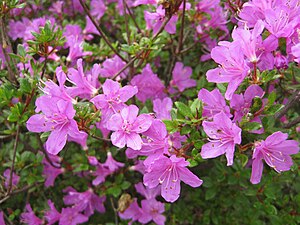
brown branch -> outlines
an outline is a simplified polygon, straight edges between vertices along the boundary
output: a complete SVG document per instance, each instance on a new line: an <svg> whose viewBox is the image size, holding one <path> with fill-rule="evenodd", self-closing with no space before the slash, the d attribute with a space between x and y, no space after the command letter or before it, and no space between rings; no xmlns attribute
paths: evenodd
<svg viewBox="0 0 300 225"><path fill-rule="evenodd" d="M299 122L300 124L300 116L298 117L287 124L285 124L284 123L283 128L288 129L298 124Z"/></svg>
<svg viewBox="0 0 300 225"><path fill-rule="evenodd" d="M299 104L300 100L300 90L298 90L293 93L293 94L289 99L286 105L284 106L282 110L281 110L275 114L275 119L279 119L280 118L286 114L290 108L292 108L294 105Z"/></svg>
<svg viewBox="0 0 300 225"><path fill-rule="evenodd" d="M143 33L135 19L134 15L132 14L130 9L127 4L125 0L123 1L125 5L128 12L128 13L132 19L138 31L138 32L143 34Z"/></svg>
<svg viewBox="0 0 300 225"><path fill-rule="evenodd" d="M17 129L16 134L14 145L13 152L13 159L10 171L9 184L8 190L7 191L7 195L9 195L12 189L12 180L15 163L17 148L19 140L19 137L20 125L17 125Z"/></svg>
<svg viewBox="0 0 300 225"><path fill-rule="evenodd" d="M127 60L121 55L119 53L112 45L105 34L100 27L96 22L90 13L89 10L86 5L83 1L84 0L79 0L85 12L88 16L89 18L92 22L106 43L115 54L120 57L123 61L127 62Z"/></svg>
<svg viewBox="0 0 300 225"><path fill-rule="evenodd" d="M183 0L183 11L182 15L181 26L179 40L178 47L176 51L177 54L180 53L183 43L184 29L185 16L186 6L186 0Z"/></svg>

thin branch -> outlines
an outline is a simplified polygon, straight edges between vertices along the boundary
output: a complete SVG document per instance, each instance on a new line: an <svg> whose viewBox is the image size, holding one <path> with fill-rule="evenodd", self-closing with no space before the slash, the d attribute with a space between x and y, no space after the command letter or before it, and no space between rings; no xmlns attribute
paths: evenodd
<svg viewBox="0 0 300 225"><path fill-rule="evenodd" d="M183 44L184 28L185 17L186 5L186 0L183 0L183 11L182 15L181 26L179 40L178 49L177 47L176 53L178 54L181 50Z"/></svg>
<svg viewBox="0 0 300 225"><path fill-rule="evenodd" d="M143 33L135 19L134 15L132 14L130 9L127 4L125 0L123 0L124 3L128 12L134 23L138 31L138 32L143 34Z"/></svg>
<svg viewBox="0 0 300 225"><path fill-rule="evenodd" d="M126 4L125 0L123 0L123 9L124 15L125 25L127 37L127 42L130 46L131 41L130 40L130 33L128 23L128 16L126 12Z"/></svg>
<svg viewBox="0 0 300 225"><path fill-rule="evenodd" d="M290 108L292 108L295 104L299 104L300 100L300 90L298 90L293 93L293 94L289 99L287 103L282 110L281 110L275 114L275 119L279 119L280 118L286 114Z"/></svg>
<svg viewBox="0 0 300 225"><path fill-rule="evenodd" d="M45 73L47 61L48 60L48 56L46 56L45 59L44 64L42 70L41 79L43 79Z"/></svg>
<svg viewBox="0 0 300 225"><path fill-rule="evenodd" d="M8 190L7 191L7 195L9 195L12 189L13 172L14 170L16 156L17 148L19 140L19 137L20 125L17 125L17 130L14 144L13 153L13 159L10 171L9 184Z"/></svg>
<svg viewBox="0 0 300 225"><path fill-rule="evenodd" d="M90 13L89 10L86 5L83 1L84 0L79 0L85 12L88 16L89 18L92 22L106 43L115 54L120 57L123 61L127 62L127 60L121 55L119 53L112 45L105 34L100 27L96 22Z"/></svg>
<svg viewBox="0 0 300 225"><path fill-rule="evenodd" d="M297 118L293 120L287 124L283 125L283 129L284 128L288 129L294 126L299 123L300 123L300 117L297 117Z"/></svg>
<svg viewBox="0 0 300 225"><path fill-rule="evenodd" d="M118 216L117 209L115 207L112 197L110 197L110 201L115 215L115 225L118 225Z"/></svg>

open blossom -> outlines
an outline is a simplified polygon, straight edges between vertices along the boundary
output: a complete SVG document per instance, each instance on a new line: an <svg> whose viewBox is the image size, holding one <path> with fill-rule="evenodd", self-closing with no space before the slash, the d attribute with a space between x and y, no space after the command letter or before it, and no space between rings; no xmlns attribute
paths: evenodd
<svg viewBox="0 0 300 225"><path fill-rule="evenodd" d="M260 141L255 143L255 148L253 154L252 170L251 179L250 178L251 183L256 184L260 182L263 170L263 160L272 168L278 173L289 170L293 163L290 155L299 153L299 143L294 140L287 140L288 134L278 131L267 137L265 141Z"/></svg>
<svg viewBox="0 0 300 225"><path fill-rule="evenodd" d="M179 90L181 92L188 88L197 86L196 85L196 81L192 79L190 79L190 77L192 74L192 68L187 66L185 67L184 68L184 64L180 62L176 62L172 73L173 77L173 78L170 82L171 86L176 86Z"/></svg>
<svg viewBox="0 0 300 225"><path fill-rule="evenodd" d="M59 221L59 225L75 225L83 223L88 221L89 218L86 216L78 212L76 208L62 208L61 215L61 217Z"/></svg>
<svg viewBox="0 0 300 225"><path fill-rule="evenodd" d="M130 219L131 219L130 224L135 221L139 221L138 220L141 216L142 215L142 211L137 202L137 201L136 197L131 204L129 206L124 212L119 212L120 219L121 218L125 220Z"/></svg>
<svg viewBox="0 0 300 225"><path fill-rule="evenodd" d="M112 173L119 169L120 168L124 166L124 163L117 162L112 156L111 152L108 152L107 154L107 158L104 164L103 165L109 169Z"/></svg>
<svg viewBox="0 0 300 225"><path fill-rule="evenodd" d="M51 225L55 223L60 220L61 215L60 214L55 207L54 203L50 200L48 200L48 204L50 209L47 211L46 211L44 216L47 221L48 221L48 225Z"/></svg>
<svg viewBox="0 0 300 225"><path fill-rule="evenodd" d="M3 175L6 179L5 180L5 187L8 188L9 186L10 178L10 174L11 170L10 169L6 169L3 174ZM12 175L12 185L13 187L18 185L20 178L18 175L13 172Z"/></svg>
<svg viewBox="0 0 300 225"><path fill-rule="evenodd" d="M152 188L156 187L161 184L161 194L164 199L169 202L175 202L179 198L180 192L180 182L182 181L187 184L193 187L197 187L201 185L203 181L201 180L189 170L186 167L190 164L183 158L177 158L174 154L169 158L164 156L154 161L154 162L144 176L144 183L147 187Z"/></svg>
<svg viewBox="0 0 300 225"><path fill-rule="evenodd" d="M87 191L81 193L76 191L74 188L70 187L67 188L63 190L68 194L63 198L65 204L68 205L73 205L73 208L75 208L80 212L84 211L84 215L90 217L93 213L94 215L94 210L96 210L101 213L105 212L105 209L103 204L106 199L106 197L99 197L97 194L96 195L90 187Z"/></svg>
<svg viewBox="0 0 300 225"><path fill-rule="evenodd" d="M87 148L86 143L87 138L87 134L83 131L79 131L76 121L73 119L76 112L73 107L72 103L62 100L56 101L46 96L40 96L36 101L36 107L44 113L31 116L27 122L27 129L32 132L46 132L51 131L46 143L46 150L51 154L56 155L62 150L66 143L69 138L69 141L74 141L82 145L83 148Z"/></svg>
<svg viewBox="0 0 300 225"><path fill-rule="evenodd" d="M43 221L35 215L35 214L30 205L31 204L26 204L26 211L21 214L21 222L29 225L39 225L43 224Z"/></svg>
<svg viewBox="0 0 300 225"><path fill-rule="evenodd" d="M165 97L164 96L164 86L163 84L156 74L154 74L149 63L148 63L142 71L142 74L141 74L134 76L130 83L131 85L136 86L137 86L138 90L138 92L136 96L140 101L144 102L148 99L152 99Z"/></svg>
<svg viewBox="0 0 300 225"><path fill-rule="evenodd" d="M171 119L171 112L173 103L171 98L167 97L166 96L163 100L157 99L153 100L153 111L155 112L157 120L158 119L172 120Z"/></svg>
<svg viewBox="0 0 300 225"><path fill-rule="evenodd" d="M149 11L144 11L144 15L146 22L147 29L153 29L153 33L155 34L158 32L162 25L164 20L168 17L165 16L165 11L162 6L163 5L159 5L156 10L157 11L153 13L147 12ZM164 29L167 32L170 34L175 34L176 32L176 23L178 19L178 17L177 15L173 15L170 20L166 25Z"/></svg>
<svg viewBox="0 0 300 225"><path fill-rule="evenodd" d="M107 79L103 85L102 87L103 93L96 96L90 100L96 107L97 109L101 109L102 115L102 125L105 129L106 127L106 123L112 115L121 111L126 106L125 102L129 100L131 98L138 92L137 87L129 85L123 86L122 88L118 82L108 79Z"/></svg>
<svg viewBox="0 0 300 225"><path fill-rule="evenodd" d="M151 199L145 199L141 201L141 207L142 213L139 219L139 223L140 222L143 224L145 224L151 221L152 220L158 225L164 225L166 220L165 216L162 215L162 214L165 210L164 204L163 203L158 201L153 198Z"/></svg>
<svg viewBox="0 0 300 225"><path fill-rule="evenodd" d="M213 69L209 70L206 74L207 79L209 82L222 83L229 83L225 95L225 99L230 100L233 94L248 74L250 69L245 60L244 59L243 51L241 47L239 42L236 41L231 43L227 42L219 42L219 46L215 47L210 54L214 61L221 65L220 67Z"/></svg>
<svg viewBox="0 0 300 225"><path fill-rule="evenodd" d="M235 144L241 144L241 129L234 123L230 120L224 112L221 112L213 117L213 122L203 121L203 128L205 132L208 136L210 142L202 146L201 155L204 159L217 157L223 154L226 154L227 162L228 167L233 164L234 153L235 149Z"/></svg>
<svg viewBox="0 0 300 225"><path fill-rule="evenodd" d="M210 92L207 89L203 88L199 91L198 96L198 97L203 103L203 109L202 116L206 117L211 118L215 115L221 112L224 112L228 117L232 117L231 113L230 115L230 110L228 106L227 107L226 102L223 96L220 92L219 89L215 89Z"/></svg>
<svg viewBox="0 0 300 225"><path fill-rule="evenodd" d="M82 60L83 59L78 59L77 62L77 70L71 67L68 71L68 77L71 82L77 86L73 87L68 87L67 90L71 97L75 97L78 96L82 98L90 98L98 92L97 88L96 87L97 82L96 81L98 78L97 74L91 74L96 76L97 77L93 77L90 75L85 75L83 71Z"/></svg>
<svg viewBox="0 0 300 225"><path fill-rule="evenodd" d="M297 44L291 48L292 55L293 55L295 59L294 60L295 62L300 63L300 43Z"/></svg>
<svg viewBox="0 0 300 225"><path fill-rule="evenodd" d="M114 77L119 71L123 69L123 68L126 64L119 56L115 55L114 57L106 59L102 64L102 68L100 70L100 75L101 77L110 78ZM128 69L125 70L125 71L120 74L118 78L122 78L122 79L126 78L126 77L128 73Z"/></svg>
<svg viewBox="0 0 300 225"><path fill-rule="evenodd" d="M54 182L57 177L58 176L63 173L64 173L65 169L60 166L60 157L56 155L48 154L48 157L51 161L54 166L51 165L45 157L42 162L44 166L43 170L43 174L46 178L45 185L45 187L54 186ZM54 167L55 166L57 167Z"/></svg>
<svg viewBox="0 0 300 225"><path fill-rule="evenodd" d="M0 211L0 225L5 225L5 223L3 213L4 212Z"/></svg>
<svg viewBox="0 0 300 225"><path fill-rule="evenodd" d="M120 113L115 114L108 120L107 125L107 129L114 131L111 136L111 140L114 145L120 148L122 148L126 145L131 148L135 150L140 150L142 147L142 140L139 134L148 130L151 125L152 121L152 117L150 115L144 114L137 116L139 111L138 107L134 105L131 105L122 109Z"/></svg>

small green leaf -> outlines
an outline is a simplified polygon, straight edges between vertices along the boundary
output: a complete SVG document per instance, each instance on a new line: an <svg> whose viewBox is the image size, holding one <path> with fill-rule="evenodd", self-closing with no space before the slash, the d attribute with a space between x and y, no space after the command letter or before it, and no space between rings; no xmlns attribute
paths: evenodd
<svg viewBox="0 0 300 225"><path fill-rule="evenodd" d="M191 110L188 106L181 102L175 102L175 106L177 107L179 113L190 118L193 118L193 115Z"/></svg>
<svg viewBox="0 0 300 225"><path fill-rule="evenodd" d="M262 124L261 124L257 122L247 122L243 124L242 129L246 131L250 131L257 130L261 128L262 128Z"/></svg>
<svg viewBox="0 0 300 225"><path fill-rule="evenodd" d="M263 113L266 115L273 115L281 110L284 106L285 105L277 104L276 105L272 105L272 106L266 108Z"/></svg>
<svg viewBox="0 0 300 225"><path fill-rule="evenodd" d="M169 133L173 133L177 131L178 129L178 125L179 125L177 121L165 120L163 120L164 124L165 122L166 128L169 132Z"/></svg>

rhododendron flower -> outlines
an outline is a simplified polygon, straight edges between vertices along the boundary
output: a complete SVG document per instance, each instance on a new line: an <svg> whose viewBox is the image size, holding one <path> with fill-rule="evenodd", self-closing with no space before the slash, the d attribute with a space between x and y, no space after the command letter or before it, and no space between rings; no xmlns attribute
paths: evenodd
<svg viewBox="0 0 300 225"><path fill-rule="evenodd" d="M222 46L215 47L210 54L214 61L221 65L221 67L209 70L206 74L207 79L209 82L222 83L229 83L225 95L225 99L230 100L233 94L248 74L250 70L249 66L246 63L244 59L243 50L242 50L239 42L231 42L233 43L226 42L222 42L218 44Z"/></svg>
<svg viewBox="0 0 300 225"><path fill-rule="evenodd" d="M127 219L131 219L130 223L128 224L132 224L132 222L137 221L141 217L142 213L142 211L137 202L137 201L136 197L131 204L129 206L124 212L119 212L120 219L121 218L127 220Z"/></svg>
<svg viewBox="0 0 300 225"><path fill-rule="evenodd" d="M110 78L114 77L119 71L123 69L123 68L126 64L120 57L116 55L116 56L107 59L102 63L102 67L100 70L100 75L101 77ZM127 69L121 73L118 77L119 81L121 79L127 78L126 77L128 73L128 69Z"/></svg>
<svg viewBox="0 0 300 225"><path fill-rule="evenodd" d="M234 123L230 120L224 112L220 112L213 117L213 122L203 121L203 128L205 132L208 136L210 142L202 146L201 155L204 159L217 157L223 154L226 154L227 162L227 167L233 164L234 153L235 149L235 144L241 144L241 129Z"/></svg>
<svg viewBox="0 0 300 225"><path fill-rule="evenodd" d="M252 158L253 158L252 166L251 183L256 184L260 182L263 170L263 160L272 168L278 173L289 170L293 163L290 155L299 153L299 143L294 140L287 140L288 134L278 131L267 137L265 141L260 141L255 143L255 146Z"/></svg>
<svg viewBox="0 0 300 225"><path fill-rule="evenodd" d="M104 164L103 165L109 169L112 173L119 169L119 168L124 167L124 163L117 162L112 156L111 152L107 152L107 158Z"/></svg>
<svg viewBox="0 0 300 225"><path fill-rule="evenodd" d="M147 29L153 29L153 33L156 34L162 26L164 19L166 19L165 12L162 5L159 5L156 10L157 11L153 13L147 12L149 11L144 11L144 15L146 22ZM174 14L164 28L166 32L167 32L170 34L175 34L176 32L176 25L178 18L178 16Z"/></svg>
<svg viewBox="0 0 300 225"><path fill-rule="evenodd" d="M56 155L62 150L66 143L68 138L70 141L74 141L82 145L83 148L87 148L86 144L87 134L84 132L79 130L76 122L73 118L76 112L73 108L72 103L62 100L56 101L46 96L40 96L36 101L36 105L39 110L42 110L43 114L38 114L31 116L27 122L27 129L32 132L46 132L51 131L51 133L47 140L46 145L46 150L51 154Z"/></svg>
<svg viewBox="0 0 300 225"><path fill-rule="evenodd" d="M105 196L101 197L94 193L92 189L90 188L86 191L81 193L76 191L74 188L70 187L67 188L63 190L68 194L63 198L65 204L68 205L73 205L73 208L75 208L80 212L84 211L84 215L90 217L93 213L94 215L94 210L96 210L101 213L105 212L105 209L103 204L106 199L106 197Z"/></svg>
<svg viewBox="0 0 300 225"><path fill-rule="evenodd" d="M138 90L138 92L136 96L138 99L144 103L147 99L151 99L160 98L164 97L164 86L161 81L156 74L154 74L149 63L148 63L142 71L142 74L141 74L134 76L130 83L131 85L136 86L137 86Z"/></svg>
<svg viewBox="0 0 300 225"><path fill-rule="evenodd" d="M44 166L43 170L43 174L46 178L45 185L45 187L53 186L54 184L55 179L61 174L64 173L65 169L64 168L60 168L60 161L61 161L60 157L56 155L48 154L48 157L51 161L54 166L51 165L45 157L42 162ZM54 167L55 166L57 167Z"/></svg>
<svg viewBox="0 0 300 225"><path fill-rule="evenodd" d="M221 112L224 112L228 117L232 117L232 115L230 113L230 109L226 104L226 102L223 96L220 92L219 89L215 89L210 92L206 89L202 88L199 92L198 94L198 98L203 102L203 109L202 116L206 117L211 118L215 115Z"/></svg>
<svg viewBox="0 0 300 225"><path fill-rule="evenodd" d="M115 114L108 120L107 125L107 129L114 131L111 136L111 140L114 145L120 148L122 148L126 145L131 148L135 150L140 150L142 147L142 140L139 134L148 130L151 125L152 121L152 116L145 114L143 114L137 117L139 111L138 107L134 105L131 105L122 109L120 113Z"/></svg>
<svg viewBox="0 0 300 225"><path fill-rule="evenodd" d="M138 182L140 183L135 184L135 187L136 191L147 199L155 199L160 193L160 189L158 185L156 188L151 188L151 189L147 187L144 186L142 182Z"/></svg>
<svg viewBox="0 0 300 225"><path fill-rule="evenodd" d="M97 88L95 87L97 78L99 77L93 77L90 75L85 75L83 71L82 60L83 59L78 59L77 62L77 70L73 68L68 69L68 77L72 83L76 85L76 87L68 87L67 90L71 97L75 97L78 96L82 98L90 98L98 92Z"/></svg>
<svg viewBox="0 0 300 225"><path fill-rule="evenodd" d="M291 48L292 55L295 57L294 61L298 63L300 63L300 43L297 44Z"/></svg>
<svg viewBox="0 0 300 225"><path fill-rule="evenodd" d="M153 100L153 111L155 112L157 120L158 119L172 120L171 119L171 112L173 103L171 98L167 97L163 99L162 100L158 99Z"/></svg>
<svg viewBox="0 0 300 225"><path fill-rule="evenodd" d="M26 204L26 211L21 214L21 222L29 225L38 225L43 224L43 220L42 220L36 216L31 207L30 204Z"/></svg>
<svg viewBox="0 0 300 225"><path fill-rule="evenodd" d="M61 215L56 209L54 203L50 200L48 200L48 204L50 209L47 211L46 211L44 216L47 221L48 221L48 225L51 225L59 221L61 216Z"/></svg>
<svg viewBox="0 0 300 225"><path fill-rule="evenodd" d="M169 202L175 202L179 198L180 192L180 182L182 181L187 184L193 187L198 187L204 182L201 180L189 170L186 167L190 164L183 158L177 158L174 154L170 158L163 156L155 161L150 167L144 176L144 183L147 187L152 188L157 187L155 186L161 185L161 194L164 199Z"/></svg>
<svg viewBox="0 0 300 225"><path fill-rule="evenodd" d="M103 0L91 0L91 4L90 2L91 8L91 15L95 17L95 19L100 20L100 19L104 14L107 9L107 8Z"/></svg>
<svg viewBox="0 0 300 225"><path fill-rule="evenodd" d="M175 66L172 73L173 77L174 78L170 81L170 85L172 86L176 86L179 90L181 92L183 92L186 88L195 87L196 85L196 81L192 79L190 79L190 77L192 74L192 68L187 66L185 67L184 68L184 64L180 62L176 62Z"/></svg>
<svg viewBox="0 0 300 225"><path fill-rule="evenodd" d="M112 115L121 111L126 106L125 102L129 100L131 98L138 92L137 87L129 85L123 86L125 87L120 87L120 85L118 82L108 79L107 79L103 85L102 87L103 93L96 96L90 100L96 107L97 109L101 109L102 115L102 124L106 129L106 123Z"/></svg>
<svg viewBox="0 0 300 225"><path fill-rule="evenodd" d="M164 225L166 220L165 216L162 215L162 214L165 210L164 204L152 198L153 199L146 199L141 201L141 207L142 213L138 221L144 224L145 224L151 221L152 220L158 225Z"/></svg>
<svg viewBox="0 0 300 225"><path fill-rule="evenodd" d="M10 184L9 185L10 179L10 174L11 170L10 169L6 169L3 174L3 175L5 178L5 187L8 188ZM20 177L13 172L12 175L12 186L14 187L18 185L20 178Z"/></svg>
<svg viewBox="0 0 300 225"><path fill-rule="evenodd" d="M76 225L82 223L87 222L89 218L86 216L78 212L76 208L62 208L61 215L61 217L59 221L59 225Z"/></svg>
<svg viewBox="0 0 300 225"><path fill-rule="evenodd" d="M4 216L3 212L1 210L0 212L0 225L5 225Z"/></svg>
<svg viewBox="0 0 300 225"><path fill-rule="evenodd" d="M92 181L92 183L95 187L96 186L105 181L105 179L110 173L111 175L111 171L106 167L104 167L104 165L100 163L99 162L96 166L96 171L92 172L92 175L97 177Z"/></svg>

